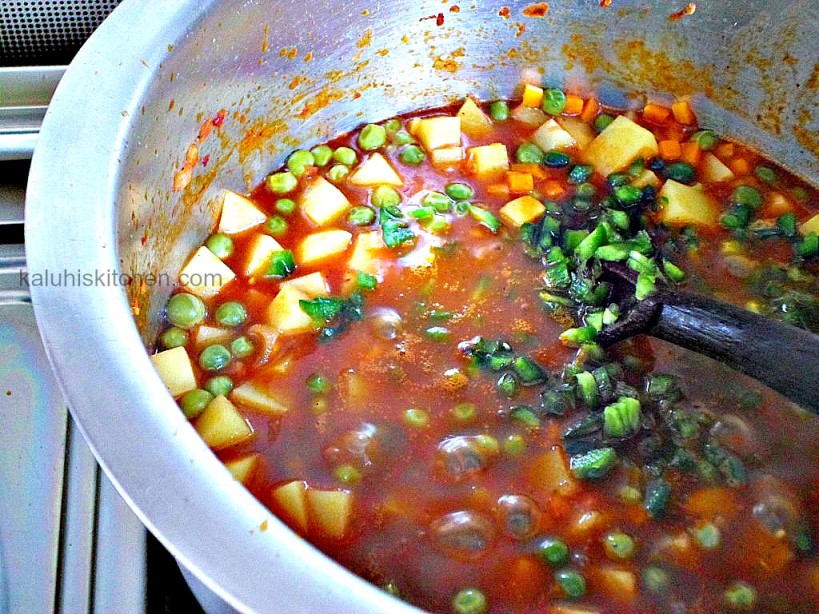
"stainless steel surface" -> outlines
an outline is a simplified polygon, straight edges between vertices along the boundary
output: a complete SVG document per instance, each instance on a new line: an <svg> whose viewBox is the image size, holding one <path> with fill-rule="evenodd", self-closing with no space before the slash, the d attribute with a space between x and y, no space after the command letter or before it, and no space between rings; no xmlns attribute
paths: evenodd
<svg viewBox="0 0 819 614"><path fill-rule="evenodd" d="M0 412L3 416L4 436L0 456L0 614L62 612L68 614L96 611L141 614L145 612L145 529L102 474L87 445L69 417L41 343L24 278L26 270L23 245L0 245Z"/></svg>
<svg viewBox="0 0 819 614"><path fill-rule="evenodd" d="M588 1L553 3L545 19L526 19L521 11L529 2L509 2L511 19L499 18L497 6L462 6L459 13L446 12L443 26L427 18L450 8L436 1L375 3L316 0L306 12L301 3L269 0L156 2L126 0L92 37L68 71L48 111L34 160L27 202L27 240L31 273L124 270L133 275L177 272L192 247L206 237L221 188L247 189L283 160L288 150L393 114L450 102L470 92L484 98L512 96L523 75L598 95L610 104L640 104L643 98L689 96L703 123L764 151L815 183L819 174L815 72L819 5L812 1L731 0L698 4L695 14L675 22L668 18L675 7L620 0L608 10ZM236 609L249 612L415 612L345 571L289 531L230 476L187 423L153 371L143 345L154 337L169 287L92 286L51 285L32 288L33 301L48 352L74 414L108 474L148 526L196 576ZM198 145L211 164L197 167L191 184L183 194L171 192L172 179L205 119L224 107L228 116L219 134ZM62 180L58 191L51 181L57 168Z"/></svg>
<svg viewBox="0 0 819 614"><path fill-rule="evenodd" d="M0 161L8 160L31 159L41 123L51 97L65 71L65 66L37 66L31 67L0 68Z"/></svg>
<svg viewBox="0 0 819 614"><path fill-rule="evenodd" d="M119 4L119 0L1 0L0 5L0 65L41 64L60 62L68 63L80 46L109 13Z"/></svg>

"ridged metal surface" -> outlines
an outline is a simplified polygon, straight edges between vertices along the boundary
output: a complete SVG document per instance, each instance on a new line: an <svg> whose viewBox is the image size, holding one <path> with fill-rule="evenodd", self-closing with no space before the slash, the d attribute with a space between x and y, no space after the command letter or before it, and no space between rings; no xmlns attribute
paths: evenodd
<svg viewBox="0 0 819 614"><path fill-rule="evenodd" d="M90 35L122 0L0 0L0 66L17 66L67 64Z"/></svg>

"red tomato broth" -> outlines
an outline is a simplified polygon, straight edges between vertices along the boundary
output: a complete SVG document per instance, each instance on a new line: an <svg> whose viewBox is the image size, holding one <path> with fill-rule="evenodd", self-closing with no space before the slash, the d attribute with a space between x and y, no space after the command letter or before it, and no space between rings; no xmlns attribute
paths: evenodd
<svg viewBox="0 0 819 614"><path fill-rule="evenodd" d="M450 611L453 595L467 587L479 588L487 597L490 612L537 611L567 599L550 566L537 555L537 543L545 536L563 538L572 552L568 566L585 574L586 591L580 602L596 611L664 611L677 601L693 612L725 608L722 595L728 585L739 580L754 584L758 608L773 611L791 608L819 609L819 567L814 554L797 553L788 541L773 535L752 515L760 475L776 476L776 486L801 503L801 514L815 534L819 527L815 489L819 455L811 418L782 409L782 398L715 362L654 340L639 338L612 350L610 356L632 356L642 361L644 371L676 374L690 405L737 415L753 434L747 483L737 486L706 484L690 473L670 466L663 471L674 495L665 516L651 519L641 501L625 502L620 494L624 485L642 490L645 479L638 466L617 466L601 480L571 480L571 487L558 494L531 480L540 458L556 450L565 459L563 431L577 416L545 417L534 431L509 419L509 406L536 405L540 386L523 387L513 400L496 393L497 373L472 370L457 345L477 336L509 340L516 354L530 356L554 375L577 353L557 340L568 324L544 309L535 289L542 286L542 265L525 254L513 229L494 234L468 216L451 219L451 232L440 239L418 230L417 244L378 252L387 265L376 290L365 293L365 317L328 342L319 344L311 333L290 337L276 359L255 369L250 361L233 361L224 371L237 385L249 379L281 396L290 410L276 418L241 406L241 414L254 426L254 436L217 453L226 462L258 452L262 461L245 485L275 512L282 512L270 494L277 485L303 479L310 487L353 492L352 522L340 540L307 532L310 540L345 566L380 585L393 584L405 600L432 611ZM724 265L721 243L733 235L717 225L698 231L699 249L677 249L675 263L688 273L688 285L742 306L760 297ZM496 213L511 198L491 192L492 180L477 179L462 166L407 165L382 147L381 151L404 178L402 207L422 190L441 190L450 181L463 181L475 190L473 201ZM442 467L439 445L450 437L492 435L500 446L485 466L456 479ZM689 531L704 515L685 508L688 497L706 487L724 487L736 496L737 508L705 515L719 529L720 545L712 551L698 546ZM248 309L248 324L266 321L267 304L278 292L279 280L238 278L206 303L210 311L226 300L242 301ZM446 515L469 510L491 527L482 545L467 536L469 554L440 546L430 526ZM541 510L533 536L520 540L504 535L497 502L504 495L527 495ZM534 130L511 120L495 123L488 135L463 139L463 148L502 141L512 153ZM324 271L333 296L341 296L348 252L316 267L299 267L292 277ZM748 241L758 260L788 263L792 246L784 238ZM607 556L601 539L611 531L626 532L638 544L632 557L620 560ZM660 598L641 588L640 573L649 565L659 565L673 577L672 584ZM636 115L636 122L652 130L658 139L685 139L697 129L668 119L658 126ZM276 239L288 250L316 228L297 211L288 217L288 233ZM752 176L703 187L720 203L727 203L736 184L752 185L765 194L773 190ZM400 330L393 340L377 335L371 318L382 309L393 309L401 318ZM366 427L374 429L374 442L357 456L345 449L345 437ZM577 188L567 182L564 169L542 168L543 178L534 177L535 195L547 181L559 181L569 197ZM364 402L349 403L342 380L353 371L367 387ZM412 265L408 259L435 243L455 244L454 254L439 249L431 265ZM233 236L236 251L224 262L233 269L244 259L254 229ZM275 196L263 182L249 197L266 214L275 214ZM613 586L606 570L630 571L636 584L632 595ZM333 471L341 464L353 464L362 474L358 485L341 485ZM369 204L372 189L338 183L352 204ZM648 212L656 242L680 240L680 230L659 228L655 213ZM816 204L816 192L779 168L779 191L801 186ZM462 402L474 403L478 411L473 421L459 424L451 409ZM421 428L407 424L403 413L411 407L428 411L429 423ZM330 380L330 390L319 396L304 383L317 372ZM348 146L364 157L353 132L329 143L331 147ZM288 197L297 201L305 182L324 171L311 166ZM502 445L513 435L523 436L527 446L515 456ZM736 143L733 157L747 159L752 167L764 159ZM817 212L792 198L794 211L801 223ZM445 341L430 340L424 330L441 325L449 329ZM760 395L757 410L739 408L749 389ZM595 172L590 181L601 195L607 192L606 178ZM626 371L623 380L636 387L643 381L641 371ZM439 322L429 310L452 312L453 317ZM330 226L360 232L342 218ZM277 373L276 364L289 355L289 366ZM570 147L565 151L576 161L581 151ZM454 114L453 108L418 115ZM806 262L803 270L816 272L815 263ZM208 377L196 366L197 382ZM316 412L317 395L325 404ZM626 442L622 456L632 455Z"/></svg>

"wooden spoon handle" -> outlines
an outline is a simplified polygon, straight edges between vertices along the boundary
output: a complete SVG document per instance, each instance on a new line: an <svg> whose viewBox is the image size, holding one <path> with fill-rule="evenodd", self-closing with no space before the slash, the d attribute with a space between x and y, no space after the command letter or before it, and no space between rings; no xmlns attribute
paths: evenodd
<svg viewBox="0 0 819 614"><path fill-rule="evenodd" d="M669 292L663 293L659 315L646 332L651 335L716 359L762 382L813 413L819 414L819 337L807 331L716 300L693 294Z"/></svg>

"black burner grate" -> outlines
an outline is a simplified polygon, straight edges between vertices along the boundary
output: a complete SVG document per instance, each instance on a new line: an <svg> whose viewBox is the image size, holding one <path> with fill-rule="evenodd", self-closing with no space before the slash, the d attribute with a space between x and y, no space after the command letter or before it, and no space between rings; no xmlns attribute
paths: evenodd
<svg viewBox="0 0 819 614"><path fill-rule="evenodd" d="M121 0L0 0L0 66L67 65L85 41Z"/></svg>

